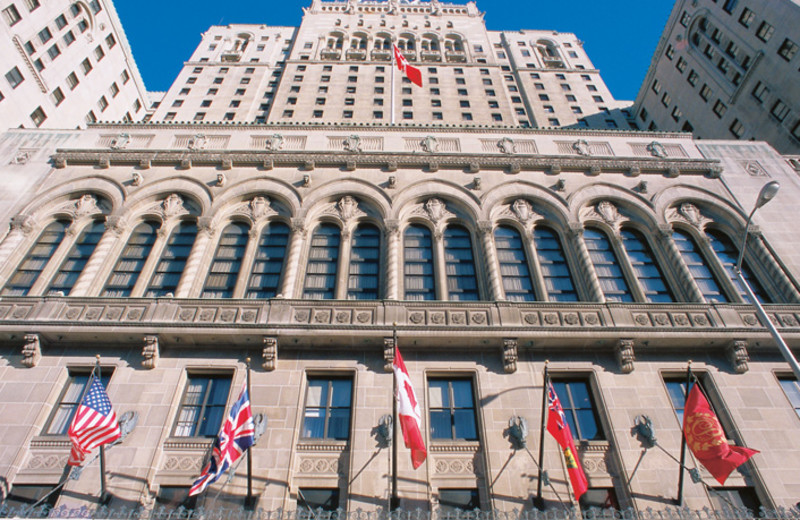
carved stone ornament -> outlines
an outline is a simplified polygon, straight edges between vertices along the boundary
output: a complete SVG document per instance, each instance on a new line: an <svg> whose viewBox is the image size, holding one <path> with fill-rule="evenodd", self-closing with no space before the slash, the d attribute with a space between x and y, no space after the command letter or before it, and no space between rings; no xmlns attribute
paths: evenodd
<svg viewBox="0 0 800 520"><path fill-rule="evenodd" d="M11 219L10 226L12 230L17 230L21 232L26 235L30 234L33 230L35 221L30 215L17 215Z"/></svg>
<svg viewBox="0 0 800 520"><path fill-rule="evenodd" d="M96 197L91 194L85 194L75 202L75 207L74 214L78 217L95 214L102 211L98 206Z"/></svg>
<svg viewBox="0 0 800 520"><path fill-rule="evenodd" d="M23 345L22 352L23 358L21 362L22 365L28 368L32 368L38 365L41 358L41 351L40 336L37 334L26 334L24 337L25 344Z"/></svg>
<svg viewBox="0 0 800 520"><path fill-rule="evenodd" d="M507 338L503 340L503 361L504 371L507 373L514 373L517 371L518 351L518 342L516 338Z"/></svg>
<svg viewBox="0 0 800 520"><path fill-rule="evenodd" d="M143 182L143 176L141 173L133 171L132 175L132 179L131 184L134 186L140 186Z"/></svg>
<svg viewBox="0 0 800 520"><path fill-rule="evenodd" d="M129 133L120 133L119 135L112 139L110 144L110 148L114 150L125 149L129 144L131 139Z"/></svg>
<svg viewBox="0 0 800 520"><path fill-rule="evenodd" d="M174 193L165 198L161 205L162 207L162 213L165 218L168 218L189 213L189 211L185 208L183 198L179 195Z"/></svg>
<svg viewBox="0 0 800 520"><path fill-rule="evenodd" d="M445 204L441 199L436 198L432 198L424 203L424 209L426 212L428 217L432 222L437 223L446 217L453 216L455 215L448 211Z"/></svg>
<svg viewBox="0 0 800 520"><path fill-rule="evenodd" d="M591 156L591 148L586 140L581 139L576 141L572 144L572 148L578 155L587 156Z"/></svg>
<svg viewBox="0 0 800 520"><path fill-rule="evenodd" d="M188 149L195 151L200 150L204 150L208 143L208 138L202 134L198 134L189 139L187 146Z"/></svg>
<svg viewBox="0 0 800 520"><path fill-rule="evenodd" d="M280 134L276 133L266 139L265 146L267 151L278 151L282 149L285 143L284 137Z"/></svg>
<svg viewBox="0 0 800 520"><path fill-rule="evenodd" d="M632 339L620 339L615 348L616 358L622 372L626 374L633 372L635 359L634 342Z"/></svg>
<svg viewBox="0 0 800 520"><path fill-rule="evenodd" d="M144 343L142 353L142 359L141 364L146 369L153 369L157 367L160 356L159 340L157 335L148 335L144 337Z"/></svg>
<svg viewBox="0 0 800 520"><path fill-rule="evenodd" d="M389 176L387 186L388 189L395 189L397 186L397 177L393 175Z"/></svg>
<svg viewBox="0 0 800 520"><path fill-rule="evenodd" d="M747 342L743 340L733 340L727 349L728 357L732 364L736 373L741 374L746 373L749 369L749 354L747 350Z"/></svg>
<svg viewBox="0 0 800 520"><path fill-rule="evenodd" d="M496 143L500 151L505 154L516 154L516 145L512 138L504 137Z"/></svg>
<svg viewBox="0 0 800 520"><path fill-rule="evenodd" d="M337 207L342 220L347 221L357 216L362 216L366 214L359 209L357 199L348 195L339 200Z"/></svg>
<svg viewBox="0 0 800 520"><path fill-rule="evenodd" d="M608 201L602 201L597 204L595 208L597 212L607 223L612 224L618 221L621 217L617 208L614 204Z"/></svg>
<svg viewBox="0 0 800 520"><path fill-rule="evenodd" d="M270 200L264 196L255 196L247 205L248 211L252 219L256 221L266 216L277 213L270 207Z"/></svg>
<svg viewBox="0 0 800 520"><path fill-rule="evenodd" d="M217 175L216 186L219 187L224 187L227 181L226 176L222 173L218 173Z"/></svg>
<svg viewBox="0 0 800 520"><path fill-rule="evenodd" d="M474 177L473 179L472 188L475 190L481 190L482 188L482 182L481 177Z"/></svg>
<svg viewBox="0 0 800 520"><path fill-rule="evenodd" d="M121 217L116 215L106 217L106 228L117 236L121 236L127 228L127 222Z"/></svg>
<svg viewBox="0 0 800 520"><path fill-rule="evenodd" d="M363 151L361 147L361 138L357 135L351 135L344 139L343 146L345 150L354 153L359 153Z"/></svg>
<svg viewBox="0 0 800 520"><path fill-rule="evenodd" d="M660 158L667 158L667 153L665 148L662 144L657 141L653 141L646 146L647 151L653 156Z"/></svg>
<svg viewBox="0 0 800 520"><path fill-rule="evenodd" d="M394 337L384 337L384 372L389 373L393 372L394 352L395 346Z"/></svg>
<svg viewBox="0 0 800 520"><path fill-rule="evenodd" d="M264 346L262 352L262 368L267 371L273 371L276 369L278 354L277 350L278 348L278 341L276 337L264 337L263 342Z"/></svg>
<svg viewBox="0 0 800 520"><path fill-rule="evenodd" d="M32 152L25 150L20 150L14 155L9 164L16 165L24 165L28 163L32 156Z"/></svg>
<svg viewBox="0 0 800 520"><path fill-rule="evenodd" d="M705 223L710 221L710 219L706 218L694 204L688 203L683 203L679 208L678 212L685 220L700 230Z"/></svg>
<svg viewBox="0 0 800 520"><path fill-rule="evenodd" d="M435 136L426 136L421 142L420 144L423 151L429 153L437 153L439 150L439 143Z"/></svg>
<svg viewBox="0 0 800 520"><path fill-rule="evenodd" d="M516 199L511 205L510 207L513 213L518 220L523 223L527 223L532 221L539 216L534 210L530 202L524 199Z"/></svg>

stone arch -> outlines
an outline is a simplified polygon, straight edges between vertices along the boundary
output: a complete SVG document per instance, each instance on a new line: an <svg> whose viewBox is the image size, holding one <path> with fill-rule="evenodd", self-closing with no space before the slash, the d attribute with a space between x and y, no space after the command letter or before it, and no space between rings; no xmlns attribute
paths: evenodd
<svg viewBox="0 0 800 520"><path fill-rule="evenodd" d="M190 214L197 216L207 215L211 206L212 198L208 187L199 180L178 176L157 180L134 193L127 202L126 206L120 216L126 218L130 218L147 215L161 217L150 212L153 205L163 201L170 195L174 193L179 195L188 203L187 208Z"/></svg>
<svg viewBox="0 0 800 520"><path fill-rule="evenodd" d="M619 232L619 227L623 222L630 221L637 222L651 233L658 229L658 220L652 204L645 198L638 194L608 183L595 183L584 187L578 190L569 197L571 222L591 222L606 226L615 233ZM597 207L606 201L614 205L614 209L606 205ZM618 216L613 213L618 212Z"/></svg>
<svg viewBox="0 0 800 520"><path fill-rule="evenodd" d="M569 218L568 203L564 198L545 187L534 183L522 181L510 181L495 187L486 193L482 198L482 213L481 217L492 221L499 217L499 213L505 210L506 205L513 204L515 200L521 199L530 202L532 210L554 224L564 228L568 226Z"/></svg>
<svg viewBox="0 0 800 520"><path fill-rule="evenodd" d="M346 195L354 196L374 210L376 219L384 220L391 212L392 202L385 192L372 184L356 178L345 178L331 181L312 189L303 201L300 213L307 215L313 214L313 209L323 202L330 202Z"/></svg>
<svg viewBox="0 0 800 520"><path fill-rule="evenodd" d="M19 214L33 217L34 221L43 222L51 214L69 201L78 199L85 194L94 194L98 199L98 204L106 215L114 214L123 206L125 198L124 190L121 185L107 178L99 176L91 176L72 181L63 183L37 195L35 199L21 210ZM42 201L47 201L43 205Z"/></svg>

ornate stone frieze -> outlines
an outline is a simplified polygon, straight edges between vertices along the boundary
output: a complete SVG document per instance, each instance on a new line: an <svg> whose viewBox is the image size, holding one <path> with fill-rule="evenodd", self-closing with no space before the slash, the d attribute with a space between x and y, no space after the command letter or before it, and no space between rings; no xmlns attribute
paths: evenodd
<svg viewBox="0 0 800 520"><path fill-rule="evenodd" d="M503 340L503 358L502 358L504 370L507 373L514 373L517 371L518 351L518 340L515 338L507 338Z"/></svg>
<svg viewBox="0 0 800 520"><path fill-rule="evenodd" d="M95 195L91 194L83 194L80 198L66 202L59 207L57 211L69 214L75 219L106 213L107 211L103 204L99 202Z"/></svg>
<svg viewBox="0 0 800 520"><path fill-rule="evenodd" d="M733 340L727 348L728 357L731 362L736 373L742 374L747 372L749 369L749 354L747 350L747 342L744 340Z"/></svg>
<svg viewBox="0 0 800 520"><path fill-rule="evenodd" d="M617 361L622 372L627 374L634 371L635 354L634 349L634 341L631 339L620 339L615 346L615 353Z"/></svg>
<svg viewBox="0 0 800 520"><path fill-rule="evenodd" d="M160 352L159 339L157 335L146 335L144 338L144 344L142 352L142 359L141 364L146 369L153 369L157 367L160 356Z"/></svg>
<svg viewBox="0 0 800 520"><path fill-rule="evenodd" d="M265 336L263 339L262 362L262 368L266 371L273 371L277 368L278 350L278 341L277 337L269 337Z"/></svg>
<svg viewBox="0 0 800 520"><path fill-rule="evenodd" d="M577 155L588 156L592 155L591 148L586 140L581 139L576 141L572 143L572 148Z"/></svg>
<svg viewBox="0 0 800 520"><path fill-rule="evenodd" d="M22 352L23 357L21 364L26 367L31 368L37 366L42 357L40 338L39 334L31 333L33 334L26 334L24 337L25 344L23 345Z"/></svg>
<svg viewBox="0 0 800 520"><path fill-rule="evenodd" d="M208 143L208 137L202 134L196 134L188 140L187 144L187 148L192 151L203 150L205 149Z"/></svg>
<svg viewBox="0 0 800 520"><path fill-rule="evenodd" d="M350 135L344 139L343 144L343 150L353 153L362 153L361 138L357 135Z"/></svg>

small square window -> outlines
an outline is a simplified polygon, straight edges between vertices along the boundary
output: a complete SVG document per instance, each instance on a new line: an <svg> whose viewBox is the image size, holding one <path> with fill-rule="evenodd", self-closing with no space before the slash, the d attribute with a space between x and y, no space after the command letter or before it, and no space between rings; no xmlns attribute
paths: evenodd
<svg viewBox="0 0 800 520"><path fill-rule="evenodd" d="M198 112L194 115L193 120L196 121L200 121L204 120L206 113L204 112Z"/></svg>
<svg viewBox="0 0 800 520"><path fill-rule="evenodd" d="M722 118L727 110L727 106L719 100L717 100L713 108L713 111L717 117Z"/></svg>
<svg viewBox="0 0 800 520"><path fill-rule="evenodd" d="M69 46L76 41L76 37L75 37L73 32L70 30L65 33L62 39L66 46Z"/></svg>
<svg viewBox="0 0 800 520"><path fill-rule="evenodd" d="M43 44L47 43L51 38L52 40L52 34L48 27L43 28L38 34L41 43Z"/></svg>
<svg viewBox="0 0 800 520"><path fill-rule="evenodd" d="M346 87L346 93L351 94L355 94L356 92L356 87L354 86L350 86Z"/></svg>
<svg viewBox="0 0 800 520"><path fill-rule="evenodd" d="M68 75L66 80L67 82L68 87L72 90L73 90L78 86L79 82L77 75L73 72Z"/></svg>
<svg viewBox="0 0 800 520"><path fill-rule="evenodd" d="M282 114L282 117L286 118L293 117L293 110L284 110Z"/></svg>
<svg viewBox="0 0 800 520"><path fill-rule="evenodd" d="M351 110L347 110L343 111L343 118L346 119L352 119L353 117L353 111Z"/></svg>
<svg viewBox="0 0 800 520"><path fill-rule="evenodd" d="M15 65L10 71L5 74L5 77L13 89L17 88L24 80L24 78L18 68Z"/></svg>
<svg viewBox="0 0 800 520"><path fill-rule="evenodd" d="M383 111L373 111L373 119L383 119Z"/></svg>
<svg viewBox="0 0 800 520"><path fill-rule="evenodd" d="M742 123L738 119L734 119L734 120L729 128L730 132L738 139L740 139L744 133L744 127Z"/></svg>
<svg viewBox="0 0 800 520"><path fill-rule="evenodd" d="M764 83L759 81L752 91L752 95L759 103L763 102L769 93L769 89Z"/></svg>
<svg viewBox="0 0 800 520"><path fill-rule="evenodd" d="M739 23L748 29L755 18L755 14L751 9L745 8L741 14L739 18Z"/></svg>
<svg viewBox="0 0 800 520"><path fill-rule="evenodd" d="M431 106L434 107L440 107L442 106L441 101L440 99L431 99Z"/></svg>
<svg viewBox="0 0 800 520"><path fill-rule="evenodd" d="M60 87L58 87L52 92L51 96L55 105L58 106L64 101L65 97Z"/></svg>
<svg viewBox="0 0 800 520"><path fill-rule="evenodd" d="M192 77L187 78L186 84L195 84L197 80L197 77L192 76Z"/></svg>
<svg viewBox="0 0 800 520"><path fill-rule="evenodd" d="M492 115L491 113L492 120L496 122L499 122L503 120L502 115L498 113L493 113Z"/></svg>
<svg viewBox="0 0 800 520"><path fill-rule="evenodd" d="M96 58L98 62L102 60L105 56L105 53L101 46L98 45L95 49L94 52Z"/></svg>
<svg viewBox="0 0 800 520"><path fill-rule="evenodd" d="M780 47L777 52L781 57L787 61L789 61L794 57L798 50L798 45L786 38Z"/></svg>
<svg viewBox="0 0 800 520"><path fill-rule="evenodd" d="M98 101L98 105L102 113L109 105L109 104L105 96L101 96L99 100Z"/></svg>
<svg viewBox="0 0 800 520"><path fill-rule="evenodd" d="M467 100L460 100L459 103L460 107L465 108L469 108L470 106L470 102Z"/></svg>
<svg viewBox="0 0 800 520"><path fill-rule="evenodd" d="M21 16L18 11L14 4L12 4L2 10L2 14L4 19L9 26L13 26L21 20Z"/></svg>
<svg viewBox="0 0 800 520"><path fill-rule="evenodd" d="M462 113L462 120L465 121L472 121L473 119L473 115L470 113Z"/></svg>
<svg viewBox="0 0 800 520"><path fill-rule="evenodd" d="M559 119L555 118L549 118L548 121L549 126L553 127L557 127L560 126L560 122Z"/></svg>
<svg viewBox="0 0 800 520"><path fill-rule="evenodd" d="M318 105L325 105L326 103L326 98L316 98L315 100L315 104Z"/></svg>
<svg viewBox="0 0 800 520"><path fill-rule="evenodd" d="M314 110L312 113L312 117L315 118L322 118L324 112L321 110Z"/></svg>
<svg viewBox="0 0 800 520"><path fill-rule="evenodd" d="M58 16L55 20L56 25L59 30L60 30L67 26L68 23L66 18L63 14Z"/></svg>
<svg viewBox="0 0 800 520"><path fill-rule="evenodd" d="M499 104L497 101L493 101L491 100L489 101L488 102L488 107L491 109L495 109L499 108Z"/></svg>
<svg viewBox="0 0 800 520"><path fill-rule="evenodd" d="M402 119L406 120L410 120L413 119L413 112L409 111L406 111L402 112Z"/></svg>
<svg viewBox="0 0 800 520"><path fill-rule="evenodd" d="M699 78L699 77L698 73L694 70L692 69L687 77L687 82L691 85L695 87Z"/></svg>
<svg viewBox="0 0 800 520"><path fill-rule="evenodd" d="M112 82L109 91L112 97L116 97L119 94L120 90L116 82Z"/></svg>
<svg viewBox="0 0 800 520"><path fill-rule="evenodd" d="M701 88L699 92L700 97L705 101L708 101L712 93L711 89L709 88L707 84L704 84Z"/></svg>
<svg viewBox="0 0 800 520"><path fill-rule="evenodd" d="M575 102L576 100L576 96L572 95L566 95L565 97L568 102Z"/></svg>
<svg viewBox="0 0 800 520"><path fill-rule="evenodd" d="M432 378L428 380L429 423L431 441L478 440L476 417L476 408L472 380L465 378Z"/></svg>
<svg viewBox="0 0 800 520"><path fill-rule="evenodd" d="M539 96L538 96L540 101L549 101L549 96L546 94L539 94Z"/></svg>
<svg viewBox="0 0 800 520"><path fill-rule="evenodd" d="M760 25L756 32L756 36L762 41L767 42L771 38L774 33L775 28L768 23L764 21Z"/></svg>
<svg viewBox="0 0 800 520"><path fill-rule="evenodd" d="M347 106L351 106L355 104L355 99L353 98L345 98L344 104Z"/></svg>
<svg viewBox="0 0 800 520"><path fill-rule="evenodd" d="M602 96L595 95L593 96L592 97L593 101L600 103L604 102Z"/></svg>
<svg viewBox="0 0 800 520"><path fill-rule="evenodd" d="M106 44L109 49L113 48L116 44L117 43L113 34L109 34L105 39Z"/></svg>
<svg viewBox="0 0 800 520"><path fill-rule="evenodd" d="M783 122L789 114L790 110L789 108L782 100L778 99L774 104L771 109L771 113L778 121Z"/></svg>
<svg viewBox="0 0 800 520"><path fill-rule="evenodd" d="M443 113L441 112L433 112L432 115L432 119L435 120L443 120Z"/></svg>
<svg viewBox="0 0 800 520"><path fill-rule="evenodd" d="M550 105L543 105L543 110L547 113L554 113L554 107Z"/></svg>

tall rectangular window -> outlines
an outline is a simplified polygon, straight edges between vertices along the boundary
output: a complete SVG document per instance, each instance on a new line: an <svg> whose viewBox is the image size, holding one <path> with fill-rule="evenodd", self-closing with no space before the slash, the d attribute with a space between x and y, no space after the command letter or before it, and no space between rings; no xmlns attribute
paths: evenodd
<svg viewBox="0 0 800 520"><path fill-rule="evenodd" d="M352 398L352 379L343 377L315 376L309 376L306 394L302 437L308 439L322 439L345 440L349 438L351 408Z"/></svg>
<svg viewBox="0 0 800 520"><path fill-rule="evenodd" d="M122 252L102 294L105 297L128 297L133 289L155 241L158 226L148 221L140 224L135 228Z"/></svg>
<svg viewBox="0 0 800 520"><path fill-rule="evenodd" d="M428 383L430 426L431 440L478 440L477 432L475 398L473 391L472 380L467 378L430 378Z"/></svg>
<svg viewBox="0 0 800 520"><path fill-rule="evenodd" d="M779 380L781 387L789 400L790 404L800 418L800 385L794 377L780 377Z"/></svg>
<svg viewBox="0 0 800 520"><path fill-rule="evenodd" d="M435 300L435 290L433 260L433 251L430 230L420 225L410 225L404 233L404 274L405 300Z"/></svg>
<svg viewBox="0 0 800 520"><path fill-rule="evenodd" d="M171 234L161 256L146 292L146 297L161 297L176 290L196 237L197 233L197 225L189 222L182 222Z"/></svg>
<svg viewBox="0 0 800 520"><path fill-rule="evenodd" d="M247 291L246 298L273 298L278 291L281 273L289 237L289 227L279 222L271 222L263 231L259 239L258 246Z"/></svg>
<svg viewBox="0 0 800 520"><path fill-rule="evenodd" d="M2 10L3 17L8 25L12 26L19 22L21 19L19 12L14 4L12 4Z"/></svg>
<svg viewBox="0 0 800 520"><path fill-rule="evenodd" d="M575 439L582 440L601 440L605 439L604 433L601 427L595 404L592 398L589 383L586 379L563 379L551 381L561 404L568 423Z"/></svg>
<svg viewBox="0 0 800 520"><path fill-rule="evenodd" d="M79 403L83 396L87 386L92 369L76 369L70 371L68 379L65 386L43 431L43 435L66 435ZM112 374L112 368L103 368L101 381L104 387L107 387Z"/></svg>
<svg viewBox="0 0 800 520"><path fill-rule="evenodd" d="M445 230L443 239L445 256L448 294L448 300L479 300L477 280L469 231L464 228L457 226L450 226Z"/></svg>
<svg viewBox="0 0 800 520"><path fill-rule="evenodd" d="M14 89L25 80L18 68L15 66L5 74L5 78Z"/></svg>
<svg viewBox="0 0 800 520"><path fill-rule="evenodd" d="M217 437L223 419L230 391L231 375L227 374L189 374L173 433L177 437Z"/></svg>

